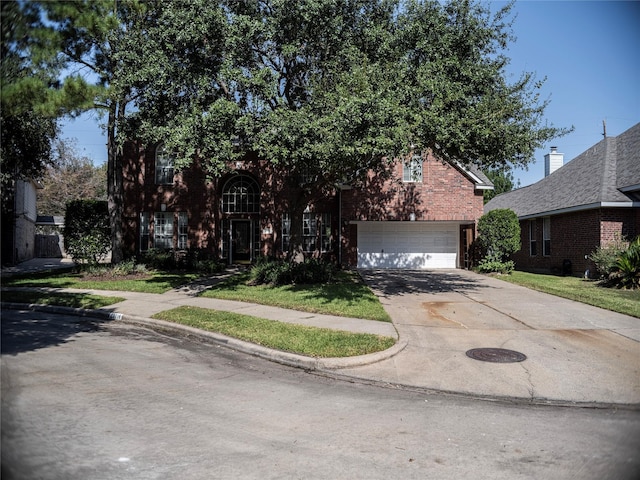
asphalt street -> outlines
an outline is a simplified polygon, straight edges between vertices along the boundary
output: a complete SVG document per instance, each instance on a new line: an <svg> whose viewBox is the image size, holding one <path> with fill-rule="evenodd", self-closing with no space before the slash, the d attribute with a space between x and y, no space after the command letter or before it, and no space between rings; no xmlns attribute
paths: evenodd
<svg viewBox="0 0 640 480"><path fill-rule="evenodd" d="M285 366L189 338L169 336L121 322L18 310L2 312L2 478L6 480L39 479L51 480L260 478L351 479L403 478L462 479L636 479L640 474L640 414L637 410L523 405L373 385L356 380L348 381Z"/></svg>

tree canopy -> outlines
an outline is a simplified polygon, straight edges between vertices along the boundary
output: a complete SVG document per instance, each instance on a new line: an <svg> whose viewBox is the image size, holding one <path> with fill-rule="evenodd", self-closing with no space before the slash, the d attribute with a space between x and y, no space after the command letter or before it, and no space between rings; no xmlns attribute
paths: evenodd
<svg viewBox="0 0 640 480"><path fill-rule="evenodd" d="M545 102L539 98L540 82L528 71L511 84L505 70L509 61L504 52L511 38L511 4L494 14L486 5L469 1L409 1L331 0L219 2L215 6L200 0L189 2L159 2L148 7L143 26L126 52L130 66L139 61L133 72L140 88L136 126L148 139L163 140L178 153L179 165L188 165L198 153L212 173L218 173L235 154L232 139L241 138L243 147L293 172L313 173L331 183L354 178L370 168L379 169L387 159L414 150L429 150L441 158L476 164L486 169L509 165L525 165L532 160L535 149L550 139L568 131L544 124Z"/></svg>
<svg viewBox="0 0 640 480"><path fill-rule="evenodd" d="M105 127L107 138L107 188L108 206L111 229L111 250L113 263L118 263L123 259L122 244L123 179L122 164L122 153L118 141L122 142L125 119L135 93L130 83L130 66L125 64L118 55L134 32L140 13L146 9L136 0L81 0L83 1L29 2L24 7L38 11L38 21L29 29L30 51L34 57L50 63L56 62L63 70L58 83L47 90L47 96L39 103L38 108L51 114L75 115L93 109L106 118Z"/></svg>
<svg viewBox="0 0 640 480"><path fill-rule="evenodd" d="M3 214L9 212L11 203L9 199L13 196L13 180L20 178L39 178L45 169L51 162L51 143L57 133L57 122L55 117L48 116L34 109L38 99L44 96L49 82L53 81L56 71L48 68L36 68L34 60L29 57L25 39L26 33L38 17L31 9L22 9L16 1L6 1L1 4L1 14L2 34L0 48L1 63L0 68L1 99L0 106L0 130L2 134L2 142L0 152L0 173L2 196Z"/></svg>
<svg viewBox="0 0 640 480"><path fill-rule="evenodd" d="M539 98L542 82L529 71L511 83L505 69L510 61L504 53L512 37L511 3L493 14L487 5L468 0L435 1L369 0L283 0L219 1L193 0L189 2L149 2L121 55L122 64L130 66L124 74L137 89L136 112L130 119L131 133L150 143L162 142L177 154L177 168L187 167L197 156L208 173L215 177L227 169L231 161L251 151L287 173L286 189L295 229L297 215L312 201L311 192L365 179L368 172L385 173L390 161L413 152L431 151L442 160L453 159L485 169L502 169L531 162L535 150L549 140L569 131L546 124L543 115L548 102Z"/></svg>
<svg viewBox="0 0 640 480"><path fill-rule="evenodd" d="M469 0L253 0L187 1L88 0L69 2L35 2L48 21L32 32L44 52L59 49L56 56L71 72L45 105L71 112L94 107L107 112L109 205L113 234L114 259L119 259L122 176L118 145L128 136L152 143L161 141L176 154L176 168L186 168L197 158L211 177L219 176L236 159L251 151L289 174L287 187L291 194L291 207L300 213L312 190L308 186L333 188L337 184L364 179L368 171L385 172L390 160L408 153L430 151L443 160L453 159L485 169L528 164L538 146L569 131L549 125L543 120L547 101L539 98L542 81L528 71L512 83L505 70L510 61L504 52L512 39L512 3L494 13L488 5Z"/></svg>
<svg viewBox="0 0 640 480"><path fill-rule="evenodd" d="M484 190L484 202L485 204L497 195L511 191L515 188L519 188L520 184L519 179L516 183L512 172L507 166L500 168L488 169L485 173L494 186L494 190Z"/></svg>
<svg viewBox="0 0 640 480"><path fill-rule="evenodd" d="M41 180L42 188L38 193L37 200L37 211L43 214L50 215L64 216L68 204L74 200L98 200L107 201L106 165L94 166L91 159L79 152L77 145L77 139L57 139L53 145L53 165L47 167Z"/></svg>

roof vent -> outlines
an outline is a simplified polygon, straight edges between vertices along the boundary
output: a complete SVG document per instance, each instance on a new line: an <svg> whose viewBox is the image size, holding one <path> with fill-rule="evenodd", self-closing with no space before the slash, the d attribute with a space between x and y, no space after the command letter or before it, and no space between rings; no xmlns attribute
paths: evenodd
<svg viewBox="0 0 640 480"><path fill-rule="evenodd" d="M557 146L552 146L550 153L545 154L544 158L545 160L545 177L546 177L555 171L563 166L564 153L557 153Z"/></svg>

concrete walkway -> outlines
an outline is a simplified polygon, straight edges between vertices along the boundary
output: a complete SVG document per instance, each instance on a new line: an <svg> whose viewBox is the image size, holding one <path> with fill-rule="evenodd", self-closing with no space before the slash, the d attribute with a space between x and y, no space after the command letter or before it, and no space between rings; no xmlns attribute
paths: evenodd
<svg viewBox="0 0 640 480"><path fill-rule="evenodd" d="M203 298L196 295L209 285L193 285L159 295L95 290L70 290L127 298L96 313L113 319L140 323L153 328L176 328L173 324L147 319L154 313L183 305L190 305L251 315L285 322L396 337L398 344L387 352L349 359L315 359L274 351L214 334L205 334L194 329L180 328L194 335L273 360L301 367L388 385L454 393L486 398L541 403L593 405L621 405L640 409L640 319L619 314L538 292L463 270L433 271L362 271L362 276L378 296L393 320L393 324L300 312L247 303ZM470 358L465 352L475 348L509 349L526 355L525 361L511 363L494 363Z"/></svg>

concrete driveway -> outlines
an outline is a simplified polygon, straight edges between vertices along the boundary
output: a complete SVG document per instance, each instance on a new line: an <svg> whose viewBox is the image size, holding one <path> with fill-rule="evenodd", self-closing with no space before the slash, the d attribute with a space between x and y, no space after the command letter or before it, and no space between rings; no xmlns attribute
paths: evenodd
<svg viewBox="0 0 640 480"><path fill-rule="evenodd" d="M436 271L362 271L363 278L379 296L385 308L391 316L401 339L408 340L408 346L399 355L374 365L343 370L345 374L369 377L382 381L482 396L505 397L543 401L640 405L640 319L604 310L510 284L497 279L462 270L440 270ZM477 348L497 348L513 350L527 355L525 361L513 363L493 363L469 358L465 352Z"/></svg>

